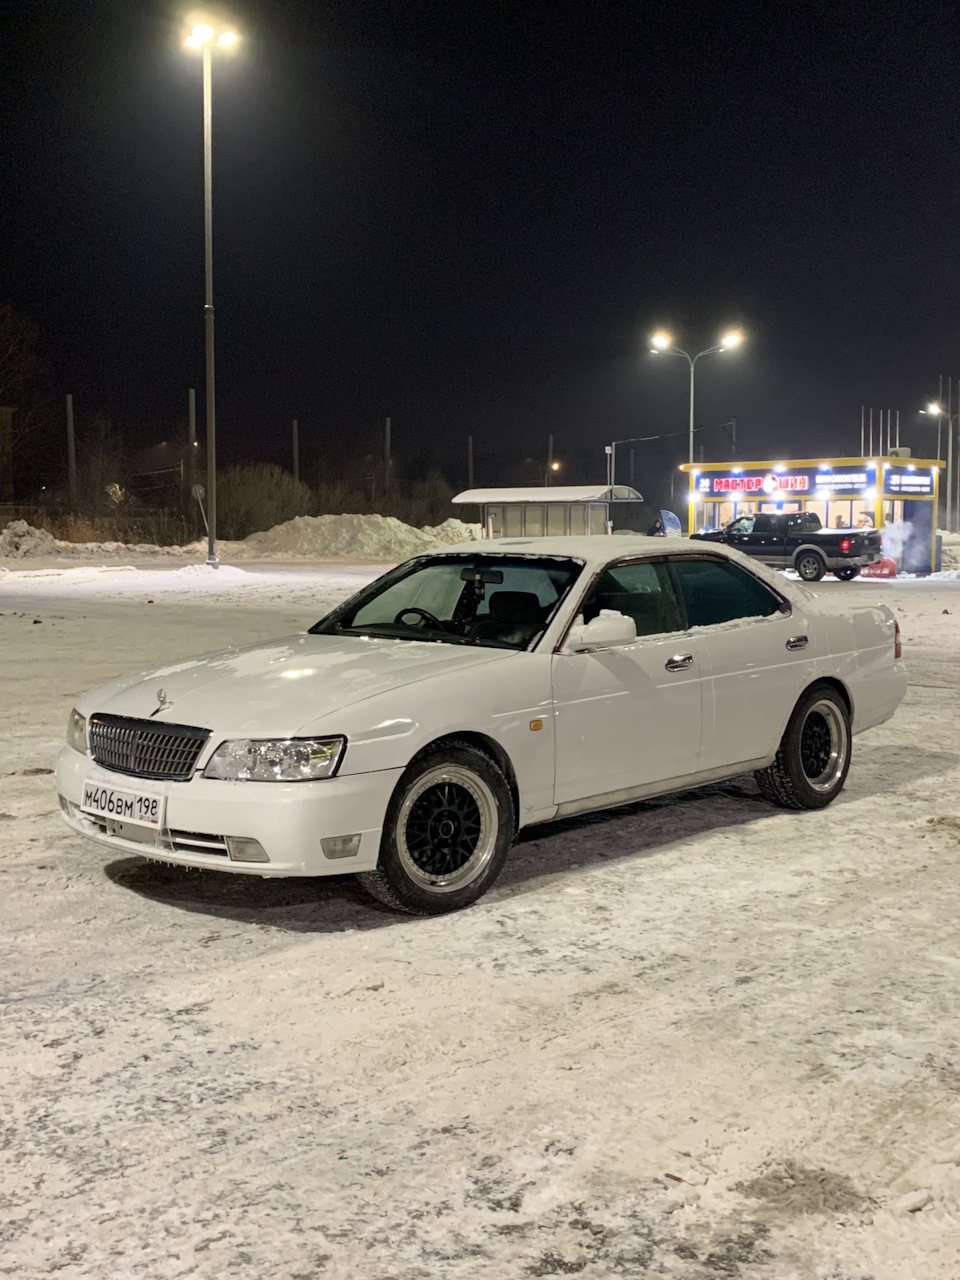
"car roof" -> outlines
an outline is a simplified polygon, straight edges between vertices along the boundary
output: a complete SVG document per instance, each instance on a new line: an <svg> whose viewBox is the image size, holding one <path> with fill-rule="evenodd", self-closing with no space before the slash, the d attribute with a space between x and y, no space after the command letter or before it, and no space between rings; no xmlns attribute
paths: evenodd
<svg viewBox="0 0 960 1280"><path fill-rule="evenodd" d="M668 553L727 554L727 549L717 544L683 538L650 537L641 534L626 533L610 535L486 539L440 548L429 554L464 553L494 555L559 556L584 560L589 567L598 567L625 556L636 557L658 557Z"/></svg>
<svg viewBox="0 0 960 1280"><path fill-rule="evenodd" d="M558 556L584 561L588 573L598 571L611 562L625 558L651 558L681 554L720 557L733 561L765 581L778 595L809 606L812 597L808 589L801 584L787 580L776 570L732 547L713 541L671 537L664 538L632 533L614 535L566 536L526 538L485 539L441 548L428 554L435 555L468 553L490 555Z"/></svg>

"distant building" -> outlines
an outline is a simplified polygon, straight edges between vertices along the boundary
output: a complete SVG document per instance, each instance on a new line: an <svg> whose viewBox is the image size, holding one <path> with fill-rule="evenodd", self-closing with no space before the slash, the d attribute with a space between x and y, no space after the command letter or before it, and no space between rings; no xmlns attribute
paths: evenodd
<svg viewBox="0 0 960 1280"><path fill-rule="evenodd" d="M480 507L484 535L489 538L559 536L609 533L612 527L612 508L621 503L641 503L644 499L636 490L627 486L590 485L531 488L470 489L452 498L453 504Z"/></svg>

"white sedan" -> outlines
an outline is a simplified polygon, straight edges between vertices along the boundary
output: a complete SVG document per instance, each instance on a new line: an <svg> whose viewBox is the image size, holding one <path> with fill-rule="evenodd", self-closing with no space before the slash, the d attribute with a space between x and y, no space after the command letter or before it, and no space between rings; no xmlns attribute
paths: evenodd
<svg viewBox="0 0 960 1280"><path fill-rule="evenodd" d="M822 809L839 794L850 768L852 735L882 723L894 713L907 688L898 625L885 606L811 593L729 548L690 541L601 537L484 541L421 556L386 573L303 634L224 651L116 681L78 700L56 770L61 809L69 826L107 846L186 866L274 876L357 874L374 896L393 907L427 915L461 908L477 900L497 879L519 828L753 772L765 797L789 809Z"/></svg>

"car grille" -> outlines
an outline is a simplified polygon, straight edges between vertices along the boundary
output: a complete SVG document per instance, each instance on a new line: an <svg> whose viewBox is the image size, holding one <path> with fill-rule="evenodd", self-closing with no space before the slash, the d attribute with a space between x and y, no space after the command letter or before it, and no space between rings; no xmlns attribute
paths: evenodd
<svg viewBox="0 0 960 1280"><path fill-rule="evenodd" d="M198 757L209 736L208 730L190 726L165 724L98 713L90 717L89 736L92 756L96 763L109 770L137 777L186 781L191 777Z"/></svg>

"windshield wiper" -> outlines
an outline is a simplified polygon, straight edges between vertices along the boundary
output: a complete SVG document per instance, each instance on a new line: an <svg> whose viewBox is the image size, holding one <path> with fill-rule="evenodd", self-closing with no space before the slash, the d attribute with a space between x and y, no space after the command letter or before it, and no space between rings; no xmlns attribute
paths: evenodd
<svg viewBox="0 0 960 1280"><path fill-rule="evenodd" d="M477 637L457 635L451 633L430 631L425 633L395 633L391 631L380 631L372 627L340 627L334 632L326 632L322 634L333 634L363 636L368 635L374 638L381 638L395 640L453 644L477 647L494 647L510 650L516 650L517 646L492 638L481 640Z"/></svg>

